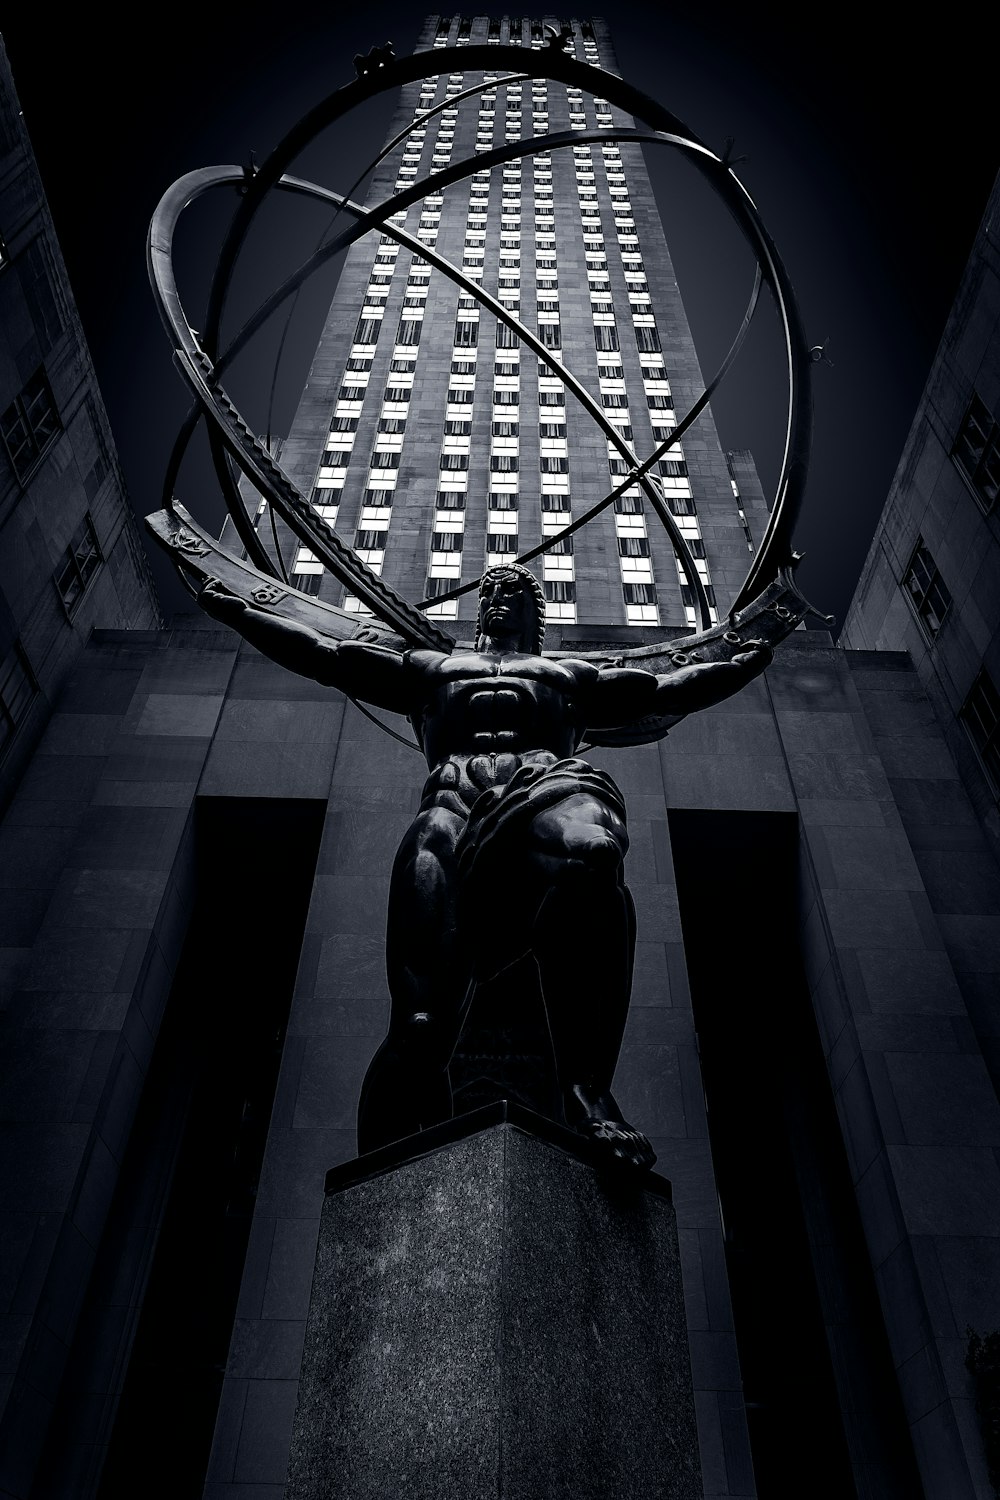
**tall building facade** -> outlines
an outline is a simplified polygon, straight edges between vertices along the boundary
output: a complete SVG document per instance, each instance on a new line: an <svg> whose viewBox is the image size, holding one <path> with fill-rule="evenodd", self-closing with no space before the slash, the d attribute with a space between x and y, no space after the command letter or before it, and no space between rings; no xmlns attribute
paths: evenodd
<svg viewBox="0 0 1000 1500"><path fill-rule="evenodd" d="M219 1500L276 1500L283 1494L325 1171L353 1156L360 1081L385 1029L384 917L391 857L420 800L424 764L336 693L285 672L205 617L179 618L165 631L96 630L0 828L4 867L30 873L39 922L28 936L3 928L4 1134L0 1147L5 1378L0 1415L0 1488L17 1497L132 1495L146 1491ZM992 1489L967 1351L1000 1324L1000 1116L983 1015L955 949L948 900L962 900L962 866L927 854L958 847L976 817L914 665L902 648L841 650L823 630L793 632L763 679L650 746L590 753L622 786L629 810L628 876L639 916L634 998L614 1088L627 1115L649 1133L674 1193L706 1498L808 1495L986 1500ZM407 598L425 597L459 638L471 636L475 596L442 597L600 500L628 468L539 357L509 341L468 297L387 237L351 249L281 463L344 537ZM700 374L640 154L601 138L526 158L409 210L405 227L514 308L643 456L702 391ZM635 487L542 566L552 648L637 644L691 628L694 599ZM444 78L405 88L391 131L404 135L373 180L374 198L461 154L560 127L587 133L631 122L555 82L510 84L453 66ZM664 458L659 480L721 610L741 583L767 510L748 454L723 453L708 415ZM546 46L543 20L432 17L421 40L428 55L465 44ZM280 526L280 548L301 588L358 609ZM569 22L576 55L615 69L608 34L600 22ZM472 1098L485 1087L466 1051L459 1060ZM447 1463L448 1431L424 1435ZM497 84L455 105L446 102L477 83ZM538 1026L525 976L525 1027Z"/></svg>
<svg viewBox="0 0 1000 1500"><path fill-rule="evenodd" d="M996 504L1000 488L1000 180L992 193L844 626L842 643L850 649L908 652L961 777L961 790L943 780L938 797L941 811L950 793L959 796L967 812L962 833L953 828L935 840L923 839L919 859L936 904L946 942L976 1018L977 1030L995 1082L1000 1083L1000 1029L995 1012L1000 970L1000 900L995 861L1000 845L1000 528Z"/></svg>
<svg viewBox="0 0 1000 1500"><path fill-rule="evenodd" d="M0 808L7 803L66 678L94 626L155 629L161 621L149 569L129 504L112 436L25 127L6 55L0 44Z"/></svg>
<svg viewBox="0 0 1000 1500"><path fill-rule="evenodd" d="M548 365L432 266L385 236L368 238L350 251L282 461L286 469L369 565L409 599L445 595L495 562L529 549L604 498L631 466ZM610 136L566 149L533 151L414 206L394 220L498 299L582 382L620 436L644 459L703 392L702 377L640 147ZM548 80L503 81L509 72L459 69L403 88L389 136L403 138L372 175L369 203L388 199L418 178L508 143L565 131L589 134L635 123L605 100ZM539 564L554 642L603 637L621 628L682 630L695 626L695 597L637 484L584 530L545 554ZM731 599L748 571L751 532L767 520L762 503L742 509L708 412L682 441L669 450L654 471L707 587ZM431 53L449 46L501 44L541 50L548 36L541 21L476 18L429 20L419 45ZM286 554L300 587L358 609L308 552L286 539ZM582 61L618 69L606 26L598 20L575 25L569 48ZM433 606L431 614L471 625L475 594ZM466 89L493 83L467 99Z"/></svg>

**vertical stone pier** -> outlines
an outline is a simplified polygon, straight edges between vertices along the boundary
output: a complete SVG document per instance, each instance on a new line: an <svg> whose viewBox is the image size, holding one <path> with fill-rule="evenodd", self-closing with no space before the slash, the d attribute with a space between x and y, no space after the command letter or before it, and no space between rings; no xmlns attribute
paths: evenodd
<svg viewBox="0 0 1000 1500"><path fill-rule="evenodd" d="M576 1136L516 1106L497 1104L332 1171L328 1177L308 1322L289 1473L288 1500L558 1500L700 1500L702 1489L675 1226L668 1182L652 1174L634 1178L599 1169Z"/></svg>

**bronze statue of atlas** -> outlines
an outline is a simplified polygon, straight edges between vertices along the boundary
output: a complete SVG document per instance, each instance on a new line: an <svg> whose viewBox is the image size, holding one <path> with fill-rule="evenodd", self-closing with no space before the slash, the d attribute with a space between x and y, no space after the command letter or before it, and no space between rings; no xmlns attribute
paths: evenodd
<svg viewBox="0 0 1000 1500"><path fill-rule="evenodd" d="M766 668L776 644L812 610L792 582L791 528L801 506L810 444L810 354L786 274L750 197L731 169L661 106L615 76L563 53L564 36L551 31L548 47L462 46L398 59L384 46L357 60L358 77L313 107L260 166L203 168L179 180L163 195L147 241L150 276L179 370L196 397L167 468L163 509L146 520L202 606L279 663L370 706L407 717L429 767L420 809L397 854L390 886L387 945L391 1013L388 1034L368 1070L359 1110L359 1147L363 1152L440 1123L453 1112L448 1067L475 987L531 954L537 967L566 1121L609 1163L642 1169L655 1160L647 1139L623 1118L610 1090L628 1010L635 936L634 908L622 872L628 842L624 801L611 778L579 756L580 745L634 745L658 739L688 714L725 699ZM269 317L331 256L375 229L420 256L511 329L563 382L625 459L629 473L596 506L530 551L437 598L411 605L360 560L297 489L235 407L220 380L228 365ZM475 173L533 152L561 150L594 140L666 145L685 154L717 191L756 254L757 270L747 313L719 372L661 445L641 460L576 377L514 314L433 249L391 220L402 209ZM784 334L789 387L786 447L770 524L746 579L723 620L715 625L695 562L652 473L658 460L696 421L742 346L763 283L772 292ZM420 115L382 149L380 161L422 120L459 100L526 78L550 78L607 99L646 126L536 135L451 164L369 209L286 170L321 130L373 95L458 69L498 72L511 73L467 89ZM665 528L696 594L703 629L683 639L610 653L543 652L544 604L527 562L578 529L638 482ZM226 350L219 350L220 323L234 266L259 206L274 189L327 201L353 222L330 238L259 308ZM172 250L177 221L189 202L221 186L241 194L219 261L200 336L185 313L175 281ZM231 460L301 541L373 614L368 620L297 592L262 542L237 488ZM207 415L215 470L246 559L226 553L176 501L174 491L183 452L202 414ZM460 644L427 615L428 606L479 588L476 640Z"/></svg>

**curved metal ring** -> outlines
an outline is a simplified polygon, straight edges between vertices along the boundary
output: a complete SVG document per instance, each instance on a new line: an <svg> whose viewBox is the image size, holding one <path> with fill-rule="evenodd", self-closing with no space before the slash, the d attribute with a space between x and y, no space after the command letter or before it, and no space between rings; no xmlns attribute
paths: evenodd
<svg viewBox="0 0 1000 1500"><path fill-rule="evenodd" d="M688 133L669 142L687 150L703 171L710 172L727 205L758 254L758 263L775 294L785 330L790 380L789 416L785 456L778 491L778 504L762 548L734 606L734 610L784 539L779 512L790 515L796 487L808 448L808 408L796 400L795 375L803 373L795 334L801 332L784 272L749 197L729 168ZM213 285L205 342L208 349L214 348L231 270L245 233L265 193L276 184L282 168L320 130L362 99L396 86L414 76L424 78L425 53L415 58L397 61L331 95L299 122L246 186L245 197L230 229ZM558 54L545 53L544 66L529 72L527 76L542 74L586 84L591 94L590 80L596 78L603 95L640 114L678 124L672 115L613 76ZM512 48L464 48L439 50L435 59L441 71L480 65L494 70L504 63L523 70L533 56ZM485 154L473 158L464 170L433 175L407 192L411 202L449 181L483 168ZM573 132L569 141L626 139L629 131ZM527 154L531 150L545 150L556 141L542 137L519 143L506 156ZM379 221L377 210L357 225L352 240ZM396 213L403 205L403 193L388 206ZM539 355L552 365L551 351L542 350ZM416 241L417 254L430 248ZM697 579L697 570L690 568L690 576ZM179 299L172 310L180 314ZM808 357L803 372L808 376ZM189 325L183 330L192 338Z"/></svg>
<svg viewBox="0 0 1000 1500"><path fill-rule="evenodd" d="M442 271L534 347L615 446L632 466L626 478L580 517L515 559L523 565L584 526L636 482L644 487L700 602L703 624L707 627L712 619L706 593L684 537L665 505L660 491L647 481L648 470L683 437L704 409L741 349L758 300L762 279L758 266L751 296L738 334L718 371L693 406L646 460L638 464L634 453L587 390L555 360L552 351L543 351L534 335L500 304L437 252L390 223L382 223L382 229ZM258 308L217 363L220 373L273 311L298 288L301 282L342 246L343 236L322 246ZM231 169L208 169L174 185L198 192L232 181ZM283 177L276 187L300 192L345 206L341 195L299 179ZM478 578L434 598L421 601L420 609L463 595L478 587ZM165 209L162 217L158 209L159 229L166 243L171 243L177 216ZM241 519L249 534L260 544L237 490L235 498L240 514L232 516L239 531ZM168 502L184 448L172 454L164 503ZM193 431L200 407L194 408L178 440L184 446ZM597 133L579 132L560 138L560 146L577 143L581 136L594 138ZM320 538L300 536L300 540L313 547L321 558L326 554ZM545 149L556 138L539 136L537 150ZM355 205L345 205L356 217L364 212ZM503 159L509 159L513 148L501 148ZM485 153L471 163L494 156ZM471 169L468 161L455 167ZM646 138L660 144L659 137Z"/></svg>
<svg viewBox="0 0 1000 1500"><path fill-rule="evenodd" d="M613 74L576 60L551 47L539 51L511 47L480 45L434 49L435 73L426 72L427 52L391 61L329 95L295 124L259 169L230 228L213 283L206 322L206 349L214 350L231 271L247 228L267 191L294 158L324 128L349 111L357 103L403 84L459 69L498 72L501 67L582 87L668 134L679 134L691 148L693 164L709 179L748 240L774 296L782 326L787 361L788 397L785 448L769 526L748 574L729 612L742 608L778 572L793 561L789 534L801 507L811 442L811 367L809 349L788 276L751 197L730 167L706 146L672 112Z"/></svg>

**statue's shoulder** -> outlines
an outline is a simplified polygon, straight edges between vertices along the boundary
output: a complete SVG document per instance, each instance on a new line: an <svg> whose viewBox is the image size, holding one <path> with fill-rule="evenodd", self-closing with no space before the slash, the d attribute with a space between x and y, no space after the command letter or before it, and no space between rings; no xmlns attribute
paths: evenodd
<svg viewBox="0 0 1000 1500"><path fill-rule="evenodd" d="M550 665L559 668L578 686L589 686L597 682L599 670L593 663L570 657L561 656L555 659L551 658L545 659Z"/></svg>
<svg viewBox="0 0 1000 1500"><path fill-rule="evenodd" d="M471 650L456 650L450 654L429 649L417 649L407 652L406 659L409 671L417 676L424 685L435 685L467 677L487 674L488 666L481 655Z"/></svg>
<svg viewBox="0 0 1000 1500"><path fill-rule="evenodd" d="M454 655L430 649L409 649L404 656L405 662L409 669L421 675L438 673L449 663L454 660Z"/></svg>

